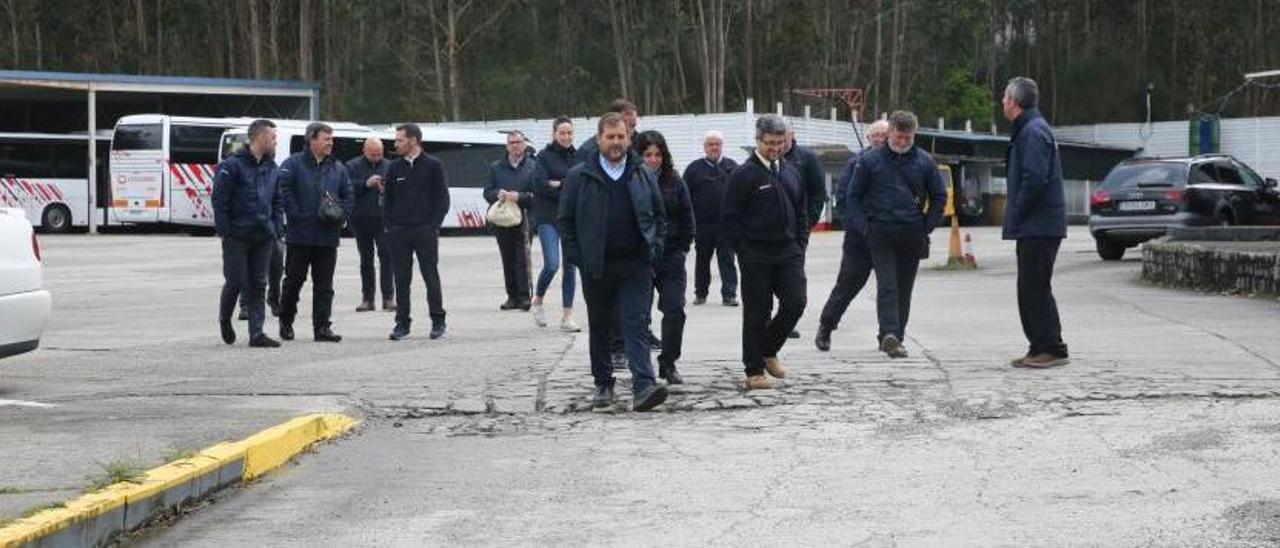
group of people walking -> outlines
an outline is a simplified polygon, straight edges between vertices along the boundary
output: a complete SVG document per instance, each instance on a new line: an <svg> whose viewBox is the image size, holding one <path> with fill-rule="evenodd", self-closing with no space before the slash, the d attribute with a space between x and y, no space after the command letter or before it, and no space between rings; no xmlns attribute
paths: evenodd
<svg viewBox="0 0 1280 548"><path fill-rule="evenodd" d="M788 372L779 355L808 304L805 263L810 231L827 203L825 176L816 154L796 144L793 131L782 116L767 114L756 119L754 148L740 165L724 155L724 135L713 131L704 135L704 155L678 173L664 135L655 131L637 132L638 109L621 98L597 122L594 135L575 148L573 121L561 116L552 122L552 141L533 155L522 132L508 132L505 156L491 163L484 198L492 204L506 202L524 212L515 226L493 228L501 258L506 296L499 309L530 311L537 326L549 326L544 298L558 272L561 276L561 331L580 332L572 313L579 274L586 303L594 408L615 405L615 365L630 367L635 411L653 410L667 399L666 385L683 383L678 368L686 320L687 254L694 250L694 305L708 302L713 257L718 265L722 305L742 307L743 386L748 390L773 388ZM250 145L219 165L214 187L215 219L223 244L225 282L219 316L224 342L236 341L230 315L238 296L245 295L251 346L280 346L262 332L264 294L273 249L285 242L284 281L279 308L281 338L290 340L299 292L309 270L313 279L313 326L315 341L340 341L329 325L336 246L343 223L350 221L361 251L362 311L376 310L376 289L382 288L382 310L396 310L392 341L408 337L413 256L426 282L433 339L446 334L438 268L438 229L449 208L448 185L440 161L421 151L421 129L410 123L396 128L396 160L384 160L381 142L371 138L361 156L344 165L332 158L332 130L320 123L307 128L308 149L274 165L274 125L261 119L249 127ZM870 126L868 146L849 161L836 186L836 203L845 224L840 273L823 309L814 343L826 352L845 310L875 272L879 349L892 358L908 357L906 329L919 262L928 254L930 233L941 222L947 194L933 157L913 143L918 123L912 112L898 111ZM1060 161L1052 132L1036 108L1038 92L1034 80L1015 77L1005 89L1003 112L1012 123L1004 238L1017 240L1019 308L1029 351L1010 363L1017 367L1051 367L1065 364L1068 356L1051 287L1053 265L1066 225ZM541 272L531 284L529 249L536 236L543 256ZM395 264L393 275L374 276L373 257ZM655 292L661 317L660 340L650 328ZM650 350L658 350L656 373Z"/></svg>

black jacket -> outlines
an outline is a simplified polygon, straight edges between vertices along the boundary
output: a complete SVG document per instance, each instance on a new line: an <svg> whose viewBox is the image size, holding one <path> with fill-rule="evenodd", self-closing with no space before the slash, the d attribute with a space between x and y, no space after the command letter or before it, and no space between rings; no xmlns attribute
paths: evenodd
<svg viewBox="0 0 1280 548"><path fill-rule="evenodd" d="M568 171L575 163L575 150L572 146L567 148L561 147L553 141L547 145L537 156L537 162L543 174L535 179L533 191L535 195L533 210L534 227L544 224L554 224L558 213L560 197L562 193L563 183ZM560 185L552 188L551 181L560 181Z"/></svg>
<svg viewBox="0 0 1280 548"><path fill-rule="evenodd" d="M807 196L806 210L807 222L812 225L820 221L827 197L825 177L825 173L820 160L812 150L797 144L793 140L791 148L784 157L786 161L792 164L800 175Z"/></svg>
<svg viewBox="0 0 1280 548"><path fill-rule="evenodd" d="M284 234L283 203L278 184L278 167L269 154L260 161L255 160L246 146L239 151L219 163L213 182L212 198L216 232L222 238L231 237L256 241L273 238L278 238Z"/></svg>
<svg viewBox="0 0 1280 548"><path fill-rule="evenodd" d="M403 157L392 161L387 170L384 198L384 224L389 228L400 226L425 226L439 228L450 209L450 197L447 175L440 160L424 152L419 155L412 165Z"/></svg>
<svg viewBox="0 0 1280 548"><path fill-rule="evenodd" d="M659 178L659 186L663 196L664 206L669 223L665 241L665 253L669 254L676 251L687 252L690 248L696 234L696 216L689 190L684 180L673 172L669 178Z"/></svg>
<svg viewBox="0 0 1280 548"><path fill-rule="evenodd" d="M280 190L283 200L287 223L285 238L287 244L330 247L338 247L343 224L329 224L319 220L319 211L322 194L327 193L340 200L345 214L344 218L349 218L356 205L348 174L344 165L331 154L318 163L309 149L290 155L280 166Z"/></svg>
<svg viewBox="0 0 1280 548"><path fill-rule="evenodd" d="M918 146L914 146L904 154L896 154L887 145L869 150L860 157L846 195L849 227L865 235L871 224L884 224L902 226L920 225L926 233L932 231L941 221L946 198L946 190L933 157ZM927 199L927 213L923 212L923 205L919 203L912 189L913 184Z"/></svg>
<svg viewBox="0 0 1280 548"><path fill-rule="evenodd" d="M513 168L504 153L503 157L490 164L486 185L483 191L483 197L491 205L498 201L498 190L513 191L519 193L518 204L526 213L533 204L535 181L541 176L541 172L535 159L528 155L522 157L518 165Z"/></svg>
<svg viewBox="0 0 1280 548"><path fill-rule="evenodd" d="M373 165L364 155L349 160L346 165L353 189L356 202L353 217L363 219L382 219L382 207L380 201L381 193L377 188L368 188L367 183L368 178L375 174L385 177L390 162L386 158Z"/></svg>
<svg viewBox="0 0 1280 548"><path fill-rule="evenodd" d="M799 175L791 164L779 160L779 174L775 176L754 152L745 162L731 174L723 205L721 226L724 234L739 248L760 244L767 245L777 245L795 242L804 247L807 243L809 235L809 225L806 220L806 203L805 190L799 179Z"/></svg>
<svg viewBox="0 0 1280 548"><path fill-rule="evenodd" d="M708 158L701 158L689 163L684 172L684 179L688 187L692 201L694 213L699 225L713 225L720 222L722 205L725 192L728 187L729 175L739 166L734 160L722 156L719 163L712 163Z"/></svg>
<svg viewBox="0 0 1280 548"><path fill-rule="evenodd" d="M1029 237L1066 238L1066 223L1065 202L1061 163L1056 141L1049 125L1037 109L1028 109L1015 121L1007 157L1007 203L1004 220L1003 238L1011 240Z"/></svg>
<svg viewBox="0 0 1280 548"><path fill-rule="evenodd" d="M558 217L558 223L565 260L581 269L584 276L597 280L603 275L608 221L606 216L609 209L607 184L625 184L630 193L638 227L647 247L647 259L651 266L657 266L662 257L667 228L667 220L660 188L653 172L642 167L638 155L628 154L624 183L612 183L599 164L598 157L575 165L566 176Z"/></svg>
<svg viewBox="0 0 1280 548"><path fill-rule="evenodd" d="M833 195L835 202L833 212L836 218L844 225L845 229L849 228L847 219L848 217L848 192L851 186L852 179L857 167L859 158L863 155L869 152L872 148L864 148L851 156L841 173L833 191Z"/></svg>

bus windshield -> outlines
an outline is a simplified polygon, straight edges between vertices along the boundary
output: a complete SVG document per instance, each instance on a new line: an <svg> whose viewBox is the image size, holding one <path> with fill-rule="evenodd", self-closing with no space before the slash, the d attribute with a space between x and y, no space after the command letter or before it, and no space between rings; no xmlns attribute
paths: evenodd
<svg viewBox="0 0 1280 548"><path fill-rule="evenodd" d="M162 123L149 124L120 125L115 128L112 146L113 150L161 150L163 145L163 134Z"/></svg>

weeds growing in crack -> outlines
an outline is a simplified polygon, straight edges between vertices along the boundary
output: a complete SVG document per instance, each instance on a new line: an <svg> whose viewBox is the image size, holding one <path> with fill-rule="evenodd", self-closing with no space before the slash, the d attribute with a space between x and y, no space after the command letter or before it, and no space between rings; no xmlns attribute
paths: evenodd
<svg viewBox="0 0 1280 548"><path fill-rule="evenodd" d="M96 492L116 483L139 483L145 475L145 468L135 460L129 459L119 459L119 460L98 464L102 470L100 474L87 476L88 484L85 489L86 493Z"/></svg>

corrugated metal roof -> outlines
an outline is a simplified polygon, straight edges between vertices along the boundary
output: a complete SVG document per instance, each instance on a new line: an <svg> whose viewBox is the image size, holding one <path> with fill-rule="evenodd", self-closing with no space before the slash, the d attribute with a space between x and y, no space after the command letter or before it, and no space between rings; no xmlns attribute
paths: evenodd
<svg viewBox="0 0 1280 548"><path fill-rule="evenodd" d="M36 81L82 83L86 84L90 82L99 83L202 87L242 87L315 91L321 89L321 83L312 81L236 79L202 77L141 75L39 71L0 70L0 83L27 81Z"/></svg>
<svg viewBox="0 0 1280 548"><path fill-rule="evenodd" d="M1140 124L1102 124L1082 126L1066 126L1055 129L1059 138L1141 148L1140 157L1174 158L1188 156L1190 144L1190 128L1188 120L1152 123L1149 135L1139 134ZM1220 152L1231 155L1248 165L1264 177L1280 178L1280 117L1222 119L1220 126Z"/></svg>

